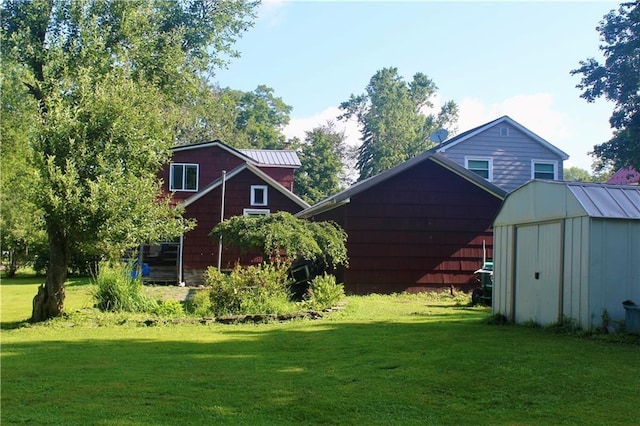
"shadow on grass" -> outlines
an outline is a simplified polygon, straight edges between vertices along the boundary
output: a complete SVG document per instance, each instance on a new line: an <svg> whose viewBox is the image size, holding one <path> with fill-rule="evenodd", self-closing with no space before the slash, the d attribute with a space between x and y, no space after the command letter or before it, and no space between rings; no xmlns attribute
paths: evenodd
<svg viewBox="0 0 640 426"><path fill-rule="evenodd" d="M39 285L45 283L46 277L44 276L38 276L31 274L22 276L18 275L14 277L9 278L3 275L0 277L0 281L2 285ZM91 277L75 277L73 276L68 278L64 285L67 287L76 287L83 286L91 284Z"/></svg>
<svg viewBox="0 0 640 426"><path fill-rule="evenodd" d="M29 325L30 324L28 320L22 320L20 321L14 321L0 322L0 330L13 330L25 327Z"/></svg>

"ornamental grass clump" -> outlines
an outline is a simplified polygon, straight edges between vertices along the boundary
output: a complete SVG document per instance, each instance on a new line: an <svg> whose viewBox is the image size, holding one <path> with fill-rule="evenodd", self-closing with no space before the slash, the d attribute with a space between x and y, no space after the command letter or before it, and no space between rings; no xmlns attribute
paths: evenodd
<svg viewBox="0 0 640 426"><path fill-rule="evenodd" d="M317 276L311 281L309 289L305 297L305 305L311 309L317 310L321 310L336 306L345 295L344 292L344 286L341 284L337 284L335 276L325 273L321 276Z"/></svg>
<svg viewBox="0 0 640 426"><path fill-rule="evenodd" d="M152 299L144 295L144 288L142 282L139 278L132 278L130 269L121 265L115 264L110 265L105 263L100 266L98 275L93 279L97 287L94 294L94 298L97 308L103 311L118 312L147 312L151 311L157 307L157 303Z"/></svg>

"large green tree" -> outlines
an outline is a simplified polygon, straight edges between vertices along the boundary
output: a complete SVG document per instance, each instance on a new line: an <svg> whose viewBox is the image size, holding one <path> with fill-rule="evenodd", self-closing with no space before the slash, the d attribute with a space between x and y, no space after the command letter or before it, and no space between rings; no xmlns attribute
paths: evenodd
<svg viewBox="0 0 640 426"><path fill-rule="evenodd" d="M33 100L39 118L31 141L35 168L38 172L36 204L42 211L49 248L49 261L46 280L33 301L32 321L40 321L62 314L64 305L64 286L71 255L88 249L117 251L143 241L156 241L182 232L189 225L161 194L157 172L169 158L178 107L202 78L223 61L225 55L235 55L229 46L250 24L255 3L240 1L208 0L9 0L4 3L2 13L2 67L12 65L21 69L23 95Z"/></svg>
<svg viewBox="0 0 640 426"><path fill-rule="evenodd" d="M177 127L179 144L219 139L236 148L275 149L282 149L285 145L284 127L289 123L291 107L273 94L273 89L263 85L258 86L254 91L246 92L215 86L203 79L190 99L185 100Z"/></svg>
<svg viewBox="0 0 640 426"><path fill-rule="evenodd" d="M348 149L346 145L344 132L337 130L334 123L330 121L325 124L306 132L304 141L296 141L302 166L296 172L295 192L308 203L313 204L341 190L341 182L345 180L345 159L348 153Z"/></svg>
<svg viewBox="0 0 640 426"><path fill-rule="evenodd" d="M42 213L33 200L38 186L38 173L32 163L31 139L38 120L37 105L30 99L25 96L20 83L22 76L19 68L5 64L1 77L2 102L0 108L0 211L0 245L2 249L4 270L8 276L13 276L18 268L27 264L35 252L39 252L46 242L46 236L43 230Z"/></svg>
<svg viewBox="0 0 640 426"><path fill-rule="evenodd" d="M458 107L453 101L446 102L437 114L424 112L433 107L433 99L437 90L435 83L423 73L416 73L408 84L398 73L397 68L383 68L373 76L366 88L366 93L357 96L352 94L349 100L342 103L339 107L345 112L338 118L342 120L355 118L361 127L362 143L359 149L356 166L360 173L359 180L367 178L392 167L428 149L432 144L429 137L432 132L440 128L452 128L458 119Z"/></svg>
<svg viewBox="0 0 640 426"><path fill-rule="evenodd" d="M591 103L602 96L616 104L609 121L615 132L611 140L594 146L593 154L603 160L603 165L612 164L616 167L631 166L640 171L640 2L621 3L619 10L613 10L605 16L596 29L600 34L602 43L600 47L606 61L602 64L592 57L580 63L580 67L571 71L572 75L581 74L582 78L577 87L583 90L581 97Z"/></svg>

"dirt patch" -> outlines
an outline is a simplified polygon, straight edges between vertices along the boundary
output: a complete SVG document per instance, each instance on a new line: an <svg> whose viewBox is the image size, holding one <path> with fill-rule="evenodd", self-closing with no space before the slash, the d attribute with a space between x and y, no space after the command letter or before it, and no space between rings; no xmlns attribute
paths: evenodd
<svg viewBox="0 0 640 426"><path fill-rule="evenodd" d="M201 288L193 287L186 287L163 285L145 285L145 293L150 297L156 300L173 300L184 301L192 297Z"/></svg>

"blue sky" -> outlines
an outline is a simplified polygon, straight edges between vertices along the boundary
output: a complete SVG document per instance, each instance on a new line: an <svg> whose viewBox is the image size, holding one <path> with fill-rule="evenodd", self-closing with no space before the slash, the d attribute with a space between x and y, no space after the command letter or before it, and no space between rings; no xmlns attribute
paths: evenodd
<svg viewBox="0 0 640 426"><path fill-rule="evenodd" d="M602 59L599 36L596 27L606 13L618 6L619 2L536 1L450 2L415 1L395 2L369 1L266 1L260 7L256 24L234 46L241 54L241 58L233 59L227 69L217 72L216 81L222 86L251 92L261 83L274 89L274 94L293 108L290 125L284 130L286 135L304 137L304 132L335 118L340 112L337 106L354 94L362 94L371 77L382 68L395 67L408 82L417 71L427 74L438 87L437 102L453 100L461 107L457 131L461 132L504 115L509 116L570 155L565 167L575 166L589 170L593 159L587 154L595 144L608 140L612 133L608 121L614 105L604 100L588 103L580 97L579 77L569 75L571 70L579 67L579 61L591 57ZM345 129L350 144L359 144L357 124L336 122Z"/></svg>

